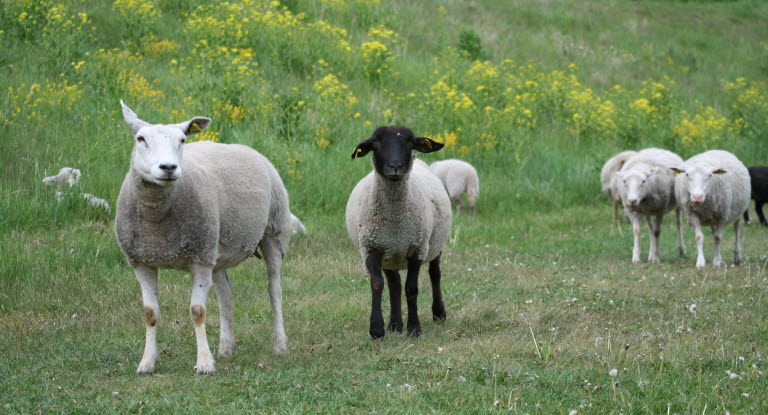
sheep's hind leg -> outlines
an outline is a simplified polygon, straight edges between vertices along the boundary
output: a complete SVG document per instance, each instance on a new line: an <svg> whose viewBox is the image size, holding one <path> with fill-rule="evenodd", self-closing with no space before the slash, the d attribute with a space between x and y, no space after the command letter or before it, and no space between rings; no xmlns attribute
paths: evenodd
<svg viewBox="0 0 768 415"><path fill-rule="evenodd" d="M390 321L387 327L388 331L394 331L400 333L402 332L404 324L403 323L401 311L401 301L402 289L401 278L399 274L396 270L389 270L385 269L384 273L386 277L389 291L391 312L390 317Z"/></svg>
<svg viewBox="0 0 768 415"><path fill-rule="evenodd" d="M213 273L213 282L216 288L216 293L219 301L220 317L220 341L219 345L218 356L222 357L230 355L235 350L236 344L232 329L233 323L233 298L230 281L227 274L226 270L220 270Z"/></svg>
<svg viewBox="0 0 768 415"><path fill-rule="evenodd" d="M676 210L676 216L678 235L678 242L679 254L682 259L686 256L686 250L684 242L682 222L682 210L678 207Z"/></svg>
<svg viewBox="0 0 768 415"><path fill-rule="evenodd" d="M279 243L274 237L266 236L259 244L266 263L269 281L268 288L272 310L273 318L273 354L280 355L287 353L287 337L284 331L282 309L282 293L280 279L280 272L283 256L279 248Z"/></svg>
<svg viewBox="0 0 768 415"><path fill-rule="evenodd" d="M441 284L440 286L441 280L440 261L442 253L441 253L429 263L429 273L432 289L433 302L432 306L433 318L434 321L443 322L446 320L446 314L444 304L442 299Z"/></svg>
<svg viewBox="0 0 768 415"><path fill-rule="evenodd" d="M768 222L767 222L763 212L763 202L755 202L755 209L758 216L760 222L762 226L768 226Z"/></svg>
<svg viewBox="0 0 768 415"><path fill-rule="evenodd" d="M405 291L407 302L408 311L407 322L407 332L408 336L419 337L421 334L421 329L418 314L417 300L418 296L418 277L421 261L417 258L408 258L408 268L405 287Z"/></svg>
<svg viewBox="0 0 768 415"><path fill-rule="evenodd" d="M206 306L207 298L212 282L212 272L213 266L209 265L196 264L193 268L192 275L192 292L190 304L190 313L195 331L197 343L197 362L195 369L198 374L211 374L215 372L214 362L207 339L205 323L206 315Z"/></svg>
<svg viewBox="0 0 768 415"><path fill-rule="evenodd" d="M383 317L381 309L381 301L384 279L382 275L381 259L381 254L376 251L370 251L367 255L365 263L371 280L370 282L372 294L372 302L370 320L370 326L369 333L374 340L380 339L385 336Z"/></svg>
<svg viewBox="0 0 768 415"><path fill-rule="evenodd" d="M144 307L146 334L145 347L142 359L136 370L136 374L149 374L154 372L154 366L157 359L157 347L156 340L157 322L159 318L159 306L157 294L157 269L143 266L137 266L134 270L137 279L141 287Z"/></svg>
<svg viewBox="0 0 768 415"><path fill-rule="evenodd" d="M739 218L734 224L735 238L734 261L735 266L741 265L742 256L740 239L741 227L741 221Z"/></svg>

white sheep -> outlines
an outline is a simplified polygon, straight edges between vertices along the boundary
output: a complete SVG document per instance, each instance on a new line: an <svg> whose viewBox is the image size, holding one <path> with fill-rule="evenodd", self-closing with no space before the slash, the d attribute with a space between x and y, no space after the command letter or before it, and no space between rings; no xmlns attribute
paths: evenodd
<svg viewBox="0 0 768 415"><path fill-rule="evenodd" d="M79 182L81 175L80 169L65 167L60 170L58 174L54 176L48 176L43 179L43 183L49 186L56 186L56 193L57 201L61 202L67 195L71 194L70 189L76 186ZM83 193L82 197L87 200L90 206L104 208L107 212L111 212L109 203L105 200L88 193Z"/></svg>
<svg viewBox="0 0 768 415"><path fill-rule="evenodd" d="M697 267L704 267L706 263L704 256L702 226L711 226L714 238L714 254L712 265L718 267L722 265L720 250L720 243L723 227L733 222L735 231L734 264L739 265L741 261L740 231L741 225L741 216L749 204L751 187L748 169L730 152L719 150L711 150L692 157L673 169L677 174L675 188L677 200L682 207L690 225L694 228L697 250Z"/></svg>
<svg viewBox="0 0 768 415"><path fill-rule="evenodd" d="M431 164L429 168L442 182L450 198L455 204L459 212L463 211L464 205L462 200L462 196L465 192L471 215L475 215L475 205L479 196L479 180L478 175L474 167L470 163L455 159L446 159L448 160L437 161Z"/></svg>
<svg viewBox="0 0 768 415"><path fill-rule="evenodd" d="M602 168L600 175L602 190L614 203L614 212L613 219L615 223L618 218L618 209L621 204L621 199L618 193L617 185L616 183L617 177L615 173L621 170L626 161L638 153L635 151L624 151L614 156L607 161Z"/></svg>
<svg viewBox="0 0 768 415"><path fill-rule="evenodd" d="M205 331L206 300L212 281L219 297L221 333L218 356L226 356L235 349L235 341L232 330L233 312L232 291L226 270L257 254L258 247L265 258L269 280L268 288L273 314L273 352L279 354L287 352L281 305L280 268L289 243L291 223L288 196L279 174L265 157L249 147L204 141L184 145L187 136L200 132L210 124L210 118L196 117L178 124L150 124L140 119L121 101L125 121L131 129L135 141L129 170L125 178L118 198L115 227L118 243L134 270L142 290L146 330L146 342L143 356L136 373L153 373L157 357L156 326L159 316L157 268L171 268L189 271L193 277L190 311L197 339L197 374L211 373L215 370Z"/></svg>
<svg viewBox="0 0 768 415"><path fill-rule="evenodd" d="M372 303L369 334L376 340L385 335L381 304L383 285L382 269L386 276L390 294L391 315L388 329L402 333L403 325L401 310L401 280L398 270L407 269L405 288L408 309L407 335L420 336L421 328L417 312L418 275L421 264L428 261L433 298L432 311L434 321L444 321L446 317L440 286L440 256L450 233L452 218L450 201L440 181L423 162L414 158L412 150L428 153L439 150L443 145L429 138L415 137L411 130L403 127L378 127L371 137L359 143L352 155L353 160L372 151L373 171L362 179L353 189L346 207L346 225L349 234L361 255L371 279Z"/></svg>
<svg viewBox="0 0 768 415"><path fill-rule="evenodd" d="M660 258L658 241L664 214L676 208L678 235L678 244L680 257L685 256L685 248L683 238L681 213L676 201L674 191L675 177L669 168L680 165L682 160L679 156L666 150L655 148L650 148L641 151L626 161L620 171L616 173L617 178L616 185L625 213L632 223L634 238L633 255L632 259L633 263L640 262L640 247L639 243L640 225L639 216L645 216L650 234L650 243L649 262L658 262Z"/></svg>

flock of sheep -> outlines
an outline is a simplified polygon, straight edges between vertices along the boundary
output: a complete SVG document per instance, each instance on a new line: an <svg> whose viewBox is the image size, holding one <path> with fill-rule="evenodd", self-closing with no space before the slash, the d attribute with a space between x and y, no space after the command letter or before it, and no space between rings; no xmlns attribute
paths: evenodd
<svg viewBox="0 0 768 415"><path fill-rule="evenodd" d="M171 268L191 272L193 285L189 310L197 338L197 373L204 374L215 372L214 361L206 336L206 302L211 285L215 285L220 307L220 339L218 356L232 354L236 344L233 332L233 297L227 270L253 256L265 260L269 282L268 286L273 318L273 353L284 354L287 350L287 339L283 326L280 272L292 232L306 230L290 210L288 193L275 167L262 154L246 146L203 141L183 145L188 136L198 133L211 124L210 118L196 117L178 124L152 124L142 120L121 101L124 119L133 134L134 144L130 165L118 197L115 222L117 241L139 280L143 298L146 334L144 353L136 372L153 373L158 355L156 337L159 316L158 269ZM470 214L474 214L480 187L476 171L467 163L449 159L428 166L412 152L432 153L444 146L429 138L416 136L405 127L380 127L353 149L352 160L371 154L373 170L352 189L346 208L346 226L370 277L372 300L369 333L374 340L386 335L381 306L385 278L390 294L391 314L386 329L419 337L421 328L417 311L418 275L422 264L427 263L432 289L432 317L437 322L447 319L441 291L440 259L452 226L451 199L463 210L462 194L466 192ZM633 262L639 262L639 216L645 216L652 234L649 261L659 261L658 237L664 213L677 208L681 255L685 254L681 229L681 210L695 229L699 255L697 266L704 266L701 225L711 225L715 235L715 266L720 265L719 242L723 226L735 222L737 237L735 263L740 262L739 228L750 198L750 178L746 168L732 154L722 151L708 151L684 162L673 153L658 148L634 152L624 152L608 161L601 176L604 189L632 221L635 238ZM402 283L399 270L407 272L404 287L408 312L405 326L401 314ZM761 196L765 199L766 174L763 170ZM762 224L766 223L759 206L758 211Z"/></svg>
<svg viewBox="0 0 768 415"><path fill-rule="evenodd" d="M600 177L603 190L614 202L614 221L616 221L619 204L623 207L625 216L630 220L633 229L634 241L632 262L640 262L640 216L645 217L650 233L650 243L649 262L659 262L659 237L663 216L671 210L676 209L679 253L681 257L686 255L682 229L682 213L686 216L688 223L694 228L697 250L697 267L704 267L706 263L704 256L702 226L711 226L714 237L714 254L712 265L717 267L723 264L719 246L723 228L730 223L734 223L735 233L734 264L739 265L741 261L740 235L742 214L746 223L750 222L747 210L751 198L756 200L756 210L762 224L767 225L761 208L768 198L768 167L755 166L747 169L736 156L726 151L712 150L694 156L684 162L678 155L666 150L655 148L648 148L638 152L626 151L618 154L607 161L602 169Z"/></svg>

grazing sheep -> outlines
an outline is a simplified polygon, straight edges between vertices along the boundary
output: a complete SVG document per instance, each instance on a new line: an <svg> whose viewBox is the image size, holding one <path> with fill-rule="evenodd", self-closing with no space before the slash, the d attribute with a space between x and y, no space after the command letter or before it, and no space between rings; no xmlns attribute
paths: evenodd
<svg viewBox="0 0 768 415"><path fill-rule="evenodd" d="M619 196L616 183L617 178L616 174L630 158L638 153L634 151L624 151L609 159L604 165L600 174L600 179L602 187L602 191L614 202L614 212L613 219L615 223L618 218L618 209L621 203L621 199Z"/></svg>
<svg viewBox="0 0 768 415"><path fill-rule="evenodd" d="M720 250L720 243L723 226L734 222L735 236L734 264L739 265L741 261L741 250L740 239L741 217L749 205L750 195L750 178L748 170L732 153L720 150L711 150L692 157L672 170L677 173L675 188L676 197L686 216L690 225L694 228L698 254L696 266L700 268L706 265L703 250L703 237L701 226L706 225L711 226L714 237L714 254L712 265L718 267L722 265Z"/></svg>
<svg viewBox="0 0 768 415"><path fill-rule="evenodd" d="M763 204L768 203L768 167L762 166L753 166L747 169L750 175L751 187L751 199L755 200L755 209L761 224L768 227L768 223L765 218L762 210ZM748 209L744 211L744 219L746 224L750 223Z"/></svg>
<svg viewBox="0 0 768 415"><path fill-rule="evenodd" d="M625 162L620 171L616 174L618 179L616 185L625 213L632 223L634 238L633 256L632 263L640 263L640 247L639 243L640 225L639 216L645 216L650 234L650 243L649 262L658 262L660 258L658 241L664 214L677 207L674 191L675 178L670 169L682 163L682 159L675 154L666 150L655 148L650 148L641 151ZM685 247L683 241L681 211L677 208L677 221L680 257L685 256Z"/></svg>
<svg viewBox="0 0 768 415"><path fill-rule="evenodd" d="M159 316L157 268L171 268L185 270L192 274L192 290L190 310L197 341L197 373L203 374L215 372L214 361L209 348L205 329L206 301L211 282L215 285L220 304L221 337L218 356L229 355L236 347L232 331L233 313L232 291L226 270L257 254L258 247L267 263L268 287L273 315L273 350L275 354L286 353L286 345L281 306L280 267L289 244L291 223L288 196L280 177L271 163L257 151L242 145L228 145L205 141L183 145L186 137L199 132L210 124L210 118L196 117L179 124L150 124L140 119L121 101L125 121L130 128L135 141L129 170L125 178L118 198L115 226L118 243L134 270L142 290L146 330L145 352L137 370L140 374L153 372L157 357L156 326Z"/></svg>
<svg viewBox="0 0 768 415"><path fill-rule="evenodd" d="M420 336L421 329L417 311L418 277L420 266L428 261L433 298L432 310L434 321L444 321L446 317L440 286L440 256L450 233L452 218L450 201L439 179L431 173L427 165L413 156L412 150L428 153L441 149L443 145L429 138L417 137L407 127L378 127L371 137L358 144L352 155L353 160L372 152L373 171L357 183L350 196L346 208L346 224L349 235L359 250L371 279L372 303L369 334L376 340L385 336L381 304L383 288L382 269L386 277L390 293L391 314L388 329L402 333L403 325L401 310L401 280L398 270L407 269L405 288L408 312L407 321L407 335Z"/></svg>
<svg viewBox="0 0 768 415"><path fill-rule="evenodd" d="M293 214L291 214L291 233L294 234L298 233L305 234L306 234L307 230L306 228L300 220Z"/></svg>
<svg viewBox="0 0 768 415"><path fill-rule="evenodd" d="M475 205L479 196L479 180L478 175L474 167L470 163L455 159L446 159L448 160L437 161L431 164L429 168L442 182L451 200L455 203L458 212L462 211L464 207L462 196L465 192L467 195L467 200L471 215L475 216Z"/></svg>

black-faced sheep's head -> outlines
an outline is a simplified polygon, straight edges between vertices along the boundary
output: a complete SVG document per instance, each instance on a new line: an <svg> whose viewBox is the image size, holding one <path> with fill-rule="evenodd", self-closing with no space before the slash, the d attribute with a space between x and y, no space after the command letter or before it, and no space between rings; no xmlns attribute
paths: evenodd
<svg viewBox="0 0 768 415"><path fill-rule="evenodd" d="M183 149L182 145L188 136L198 133L211 124L211 119L204 117L195 117L185 122L165 125L159 124L151 124L142 120L128 107L120 100L125 121L130 128L135 140L131 166L142 180L162 186L172 186L181 178L182 170L181 166Z"/></svg>
<svg viewBox="0 0 768 415"><path fill-rule="evenodd" d="M372 160L375 170L388 180L397 181L403 180L411 170L413 161L412 149L424 153L430 153L441 149L445 145L425 137L415 137L412 131L408 128L396 126L383 126L376 129L371 137L358 144L352 155L352 159L365 156L369 152L373 152Z"/></svg>

